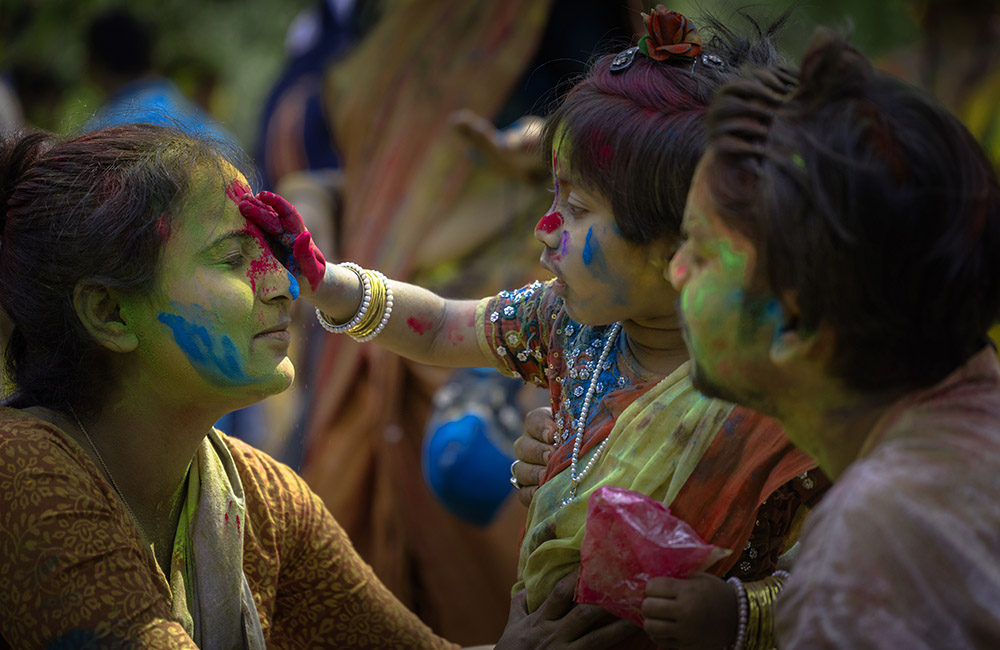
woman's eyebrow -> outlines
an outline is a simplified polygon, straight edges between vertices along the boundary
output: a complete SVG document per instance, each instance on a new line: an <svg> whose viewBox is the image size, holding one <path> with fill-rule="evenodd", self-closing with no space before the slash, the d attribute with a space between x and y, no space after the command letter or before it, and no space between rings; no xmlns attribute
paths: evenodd
<svg viewBox="0 0 1000 650"><path fill-rule="evenodd" d="M239 230L231 230L214 239L204 246L202 250L210 250L227 240L237 238L237 239L246 240L254 238L246 229L241 229Z"/></svg>

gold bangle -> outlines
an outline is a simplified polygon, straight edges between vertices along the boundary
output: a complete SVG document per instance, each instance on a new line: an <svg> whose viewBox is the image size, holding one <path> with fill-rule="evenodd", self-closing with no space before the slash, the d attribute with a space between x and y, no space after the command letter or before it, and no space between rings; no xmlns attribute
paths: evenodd
<svg viewBox="0 0 1000 650"><path fill-rule="evenodd" d="M371 288L371 301L369 309L359 323L346 332L354 338L363 338L373 333L380 321L386 305L386 285L383 275L364 268L363 272L368 278Z"/></svg>
<svg viewBox="0 0 1000 650"><path fill-rule="evenodd" d="M747 650L772 650L775 646L772 607L774 601L780 592L784 582L780 576L769 576L764 579L744 584L747 595L749 610L746 644Z"/></svg>
<svg viewBox="0 0 1000 650"><path fill-rule="evenodd" d="M751 590L752 583L743 583L747 594L748 606L748 612L746 642L745 648L748 650L754 650L757 648L756 643L758 632L760 618L759 607L759 602L756 596Z"/></svg>

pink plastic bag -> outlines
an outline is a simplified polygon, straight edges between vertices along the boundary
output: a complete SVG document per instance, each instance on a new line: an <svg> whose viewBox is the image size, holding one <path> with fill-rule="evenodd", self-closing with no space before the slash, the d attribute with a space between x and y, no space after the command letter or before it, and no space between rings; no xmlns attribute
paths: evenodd
<svg viewBox="0 0 1000 650"><path fill-rule="evenodd" d="M635 491L604 485L590 496L584 537L581 548L581 570L575 590L575 602L597 604L620 617L627 619L641 626L644 620L641 611L647 581L655 576L684 577L710 566L732 552L704 542L688 524L674 516L662 503Z"/></svg>

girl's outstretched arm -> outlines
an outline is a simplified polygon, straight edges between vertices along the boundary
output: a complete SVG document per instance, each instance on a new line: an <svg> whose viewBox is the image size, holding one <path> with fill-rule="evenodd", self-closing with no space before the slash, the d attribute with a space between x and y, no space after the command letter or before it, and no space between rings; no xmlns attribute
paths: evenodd
<svg viewBox="0 0 1000 650"><path fill-rule="evenodd" d="M478 301L445 299L430 291L411 284L387 279L393 298L391 315L374 342L404 357L427 364L457 367L495 366L493 359L483 354L477 341L475 315ZM327 263L326 272L321 285L307 297L333 324L345 324L355 317L362 302L364 291L362 280L355 271L343 265Z"/></svg>

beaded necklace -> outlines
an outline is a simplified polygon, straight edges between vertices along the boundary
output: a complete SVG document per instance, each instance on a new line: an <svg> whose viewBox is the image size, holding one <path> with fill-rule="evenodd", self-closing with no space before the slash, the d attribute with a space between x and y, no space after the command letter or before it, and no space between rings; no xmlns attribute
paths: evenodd
<svg viewBox="0 0 1000 650"><path fill-rule="evenodd" d="M590 382L582 403L579 417L573 422L574 434L573 449L571 459L570 474L571 482L569 494L566 498L562 499L561 505L565 506L575 499L578 487L603 452L610 437L606 437L598 446L582 470L578 473L578 467L583 435L586 426L587 418L598 384L600 373L617 339L618 334L621 328L621 322L616 322L611 328L606 337L600 357L590 376Z"/></svg>

